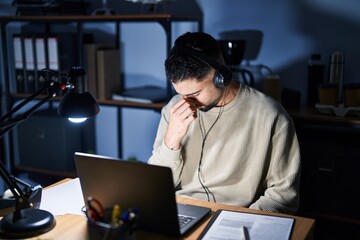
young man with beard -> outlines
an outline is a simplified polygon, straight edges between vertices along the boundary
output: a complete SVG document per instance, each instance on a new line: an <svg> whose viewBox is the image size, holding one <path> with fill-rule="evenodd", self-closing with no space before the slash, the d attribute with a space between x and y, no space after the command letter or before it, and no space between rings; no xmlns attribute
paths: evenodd
<svg viewBox="0 0 360 240"><path fill-rule="evenodd" d="M162 110L160 121L152 155L149 160L150 164L171 167L177 195L210 201L274 212L279 212L292 214L297 210L299 202L300 158L299 147L295 129L292 121L280 103L252 88L233 80L230 72L225 66L217 41L209 34L198 32L188 32L178 38L165 63L166 74L178 94L174 96Z"/></svg>

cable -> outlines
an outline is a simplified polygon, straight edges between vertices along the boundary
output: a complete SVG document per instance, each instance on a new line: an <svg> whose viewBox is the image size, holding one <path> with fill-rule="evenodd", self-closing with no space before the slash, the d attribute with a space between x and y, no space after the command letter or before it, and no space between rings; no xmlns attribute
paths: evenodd
<svg viewBox="0 0 360 240"><path fill-rule="evenodd" d="M203 140L202 141L201 151L200 156L198 168L198 178L199 182L204 190L207 196L208 202L210 202L210 196L208 195L211 195L215 203L216 203L216 199L215 196L210 190L202 181L200 176L201 170L201 165L203 156L205 141L209 133L222 114L224 107L222 104L219 109L219 111L218 115L215 120L210 127L206 133L204 128L203 130L203 128L201 119L201 115L199 112L199 125ZM224 92L226 94L224 94L223 99L224 101L225 96L226 96L228 91ZM228 90L228 88L225 89Z"/></svg>
<svg viewBox="0 0 360 240"><path fill-rule="evenodd" d="M205 186L201 179L200 175L201 171L200 166L201 166L201 162L203 154L204 145L205 141L203 139L202 145L200 159L198 169L198 178L199 182L204 190L207 196L208 202L210 202L210 196L208 195L211 195L215 203L216 203L215 195L211 192L209 188Z"/></svg>

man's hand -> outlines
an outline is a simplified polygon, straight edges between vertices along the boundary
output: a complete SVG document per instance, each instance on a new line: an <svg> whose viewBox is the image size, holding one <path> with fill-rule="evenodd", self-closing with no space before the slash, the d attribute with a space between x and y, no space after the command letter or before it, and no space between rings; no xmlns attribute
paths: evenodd
<svg viewBox="0 0 360 240"><path fill-rule="evenodd" d="M171 107L170 112L170 118L168 128L165 137L164 142L169 148L173 150L177 150L180 148L180 144L182 139L185 135L191 122L193 122L197 117L197 101L192 98L184 98Z"/></svg>

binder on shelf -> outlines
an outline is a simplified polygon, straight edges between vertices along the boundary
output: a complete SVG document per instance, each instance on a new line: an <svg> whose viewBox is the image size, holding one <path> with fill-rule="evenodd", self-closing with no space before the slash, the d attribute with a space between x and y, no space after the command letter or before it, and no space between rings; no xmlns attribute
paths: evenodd
<svg viewBox="0 0 360 240"><path fill-rule="evenodd" d="M121 89L121 85L120 62L120 56L118 48L107 48L105 49L101 49L97 50L97 66L98 100L107 100L112 98L111 94L117 90Z"/></svg>
<svg viewBox="0 0 360 240"><path fill-rule="evenodd" d="M59 71L57 72L66 74L75 63L75 35L70 33L59 33L61 34L51 35L47 37L48 56L47 55L48 63L48 67L52 70Z"/></svg>
<svg viewBox="0 0 360 240"><path fill-rule="evenodd" d="M47 39L48 55L47 60L48 58L48 66L51 70L58 71L59 71L60 67L59 66L59 60L58 45L58 41L57 37L53 36L49 36Z"/></svg>
<svg viewBox="0 0 360 240"><path fill-rule="evenodd" d="M22 39L20 35L13 35L12 41L13 45L14 55L14 71L16 82L16 91L19 93L24 93L25 91L25 78L24 65L23 50L23 46Z"/></svg>
<svg viewBox="0 0 360 240"><path fill-rule="evenodd" d="M112 98L113 100L124 101L129 101L143 103L156 103L165 102L167 99L167 92L165 88L163 88L156 86L144 86L140 87L136 87L127 89L121 92L116 92L112 94Z"/></svg>
<svg viewBox="0 0 360 240"><path fill-rule="evenodd" d="M41 75L41 70L47 67L46 47L45 45L46 43L45 39L47 38L38 36L36 37L35 38L35 47L36 71L36 78L35 85L37 88L41 86L44 81L44 80Z"/></svg>
<svg viewBox="0 0 360 240"><path fill-rule="evenodd" d="M75 65L78 65L78 57L76 45L76 34L72 33L61 33L56 35L57 42L58 54L59 71L60 73L67 74L70 69Z"/></svg>
<svg viewBox="0 0 360 240"><path fill-rule="evenodd" d="M84 48L85 50L86 67L87 73L86 77L87 89L95 98L99 98L98 90L97 71L97 51L101 49L111 48L111 46L103 44L89 43L90 44L85 44Z"/></svg>
<svg viewBox="0 0 360 240"><path fill-rule="evenodd" d="M25 36L24 39L25 60L25 92L28 93L33 93L35 90L35 59L33 37L31 36Z"/></svg>

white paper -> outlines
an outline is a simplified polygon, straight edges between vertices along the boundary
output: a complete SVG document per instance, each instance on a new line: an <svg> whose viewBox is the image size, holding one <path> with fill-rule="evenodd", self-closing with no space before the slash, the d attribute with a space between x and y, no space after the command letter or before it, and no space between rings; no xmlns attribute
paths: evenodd
<svg viewBox="0 0 360 240"><path fill-rule="evenodd" d="M40 206L40 209L46 210L55 215L73 214L84 215L80 209L84 206L84 201L80 183L79 178L74 179L70 180L63 183L47 189L42 190L42 198Z"/></svg>
<svg viewBox="0 0 360 240"><path fill-rule="evenodd" d="M218 216L202 239L205 240L215 239L219 240L226 239L240 240L244 239L259 240L282 240L289 239L294 219L288 218L246 213L229 211L223 211Z"/></svg>

